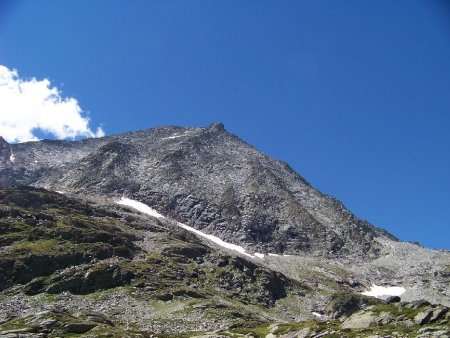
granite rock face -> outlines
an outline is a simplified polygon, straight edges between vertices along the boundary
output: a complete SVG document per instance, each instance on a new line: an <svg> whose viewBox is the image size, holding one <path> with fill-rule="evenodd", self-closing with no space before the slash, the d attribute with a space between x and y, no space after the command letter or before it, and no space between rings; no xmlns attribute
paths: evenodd
<svg viewBox="0 0 450 338"><path fill-rule="evenodd" d="M145 203L162 213L177 219L207 233L213 234L227 241L244 246L251 252L296 254L303 253L325 256L377 257L380 245L374 238L392 236L355 216L338 201L331 197L323 194L309 184L285 163L269 157L225 130L223 124L214 124L206 128L163 127L96 139L91 139L75 142L49 140L9 145L3 141L0 159L0 170L2 174L2 185L32 185L58 191L118 197L125 195ZM14 164L9 159L8 148L15 154Z"/></svg>
<svg viewBox="0 0 450 338"><path fill-rule="evenodd" d="M0 186L8 186L12 185L16 183L13 167L13 162L10 160L15 158L11 156L12 154L11 147L8 143L4 138L0 136Z"/></svg>

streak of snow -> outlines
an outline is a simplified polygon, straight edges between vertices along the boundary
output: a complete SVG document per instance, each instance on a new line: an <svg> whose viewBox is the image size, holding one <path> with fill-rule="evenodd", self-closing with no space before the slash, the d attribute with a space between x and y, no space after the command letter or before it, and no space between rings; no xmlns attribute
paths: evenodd
<svg viewBox="0 0 450 338"><path fill-rule="evenodd" d="M57 192L59 194L63 194L64 196L65 192L63 191L54 191Z"/></svg>
<svg viewBox="0 0 450 338"><path fill-rule="evenodd" d="M373 297L381 299L385 298L389 296L399 296L403 294L406 290L404 287L395 287L397 286L391 287L387 287L379 286L375 284L372 284L371 289L362 293L364 295Z"/></svg>
<svg viewBox="0 0 450 338"><path fill-rule="evenodd" d="M123 197L118 201L115 203L122 205L128 206L137 210L141 212L157 218L161 218L165 219L165 217L156 211L145 204L134 200Z"/></svg>
<svg viewBox="0 0 450 338"><path fill-rule="evenodd" d="M240 252L240 253L253 258L253 257L255 257L250 254L246 253L244 248L240 246L226 242L217 237L212 235L206 234L194 228L179 222L176 224L185 229L198 235L208 239L217 244L225 248L235 251Z"/></svg>
<svg viewBox="0 0 450 338"><path fill-rule="evenodd" d="M317 312L312 312L313 315L319 318L323 317L323 315Z"/></svg>
<svg viewBox="0 0 450 338"><path fill-rule="evenodd" d="M161 138L164 140L171 139L179 138L184 136L186 135L173 135L175 136L170 136L165 138Z"/></svg>
<svg viewBox="0 0 450 338"><path fill-rule="evenodd" d="M279 257L280 255L279 254L269 253L267 254L270 256Z"/></svg>
<svg viewBox="0 0 450 338"><path fill-rule="evenodd" d="M15 158L13 153L11 152L10 158L9 158L12 163L16 162L15 161Z"/></svg>
<svg viewBox="0 0 450 338"><path fill-rule="evenodd" d="M265 255L262 253L254 253L254 256L259 258L263 259Z"/></svg>
<svg viewBox="0 0 450 338"><path fill-rule="evenodd" d="M226 242L215 236L208 234L206 234L194 228L180 222L176 222L176 224L184 229L194 233L211 241L221 246L230 250L236 251L242 254L252 258L258 257L262 254L256 254L253 256L247 253L243 247L233 244ZM128 206L137 210L141 212L157 218L161 218L166 219L166 217L160 214L155 210L151 208L145 204L128 198L123 197L115 203L122 205Z"/></svg>
<svg viewBox="0 0 450 338"><path fill-rule="evenodd" d="M179 138L181 137L188 136L189 132L186 131L186 132L179 134L177 134L163 138L162 139L162 140L173 139Z"/></svg>

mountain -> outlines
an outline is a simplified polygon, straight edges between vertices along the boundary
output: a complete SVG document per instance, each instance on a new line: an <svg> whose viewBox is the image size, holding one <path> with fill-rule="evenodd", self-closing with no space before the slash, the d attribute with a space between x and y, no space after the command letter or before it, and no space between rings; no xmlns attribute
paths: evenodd
<svg viewBox="0 0 450 338"><path fill-rule="evenodd" d="M0 334L53 336L73 334L92 336L192 336L204 332L214 337L247 334L253 336L311 336L361 334L384 334L397 328L397 336L445 335L450 303L450 253L405 242L355 216L337 200L318 191L285 163L269 157L229 132L220 123L204 128L163 127L82 141L44 141L10 144L0 137L0 307ZM382 300L391 294L400 294L401 299Z"/></svg>
<svg viewBox="0 0 450 338"><path fill-rule="evenodd" d="M377 257L380 247L376 237L394 237L357 218L339 202L315 189L283 162L270 158L225 130L222 124L215 124L205 128L166 127L77 142L57 141L45 141L11 145L14 162L9 161L10 153L5 152L6 165L4 170L13 170L14 175L4 175L4 185L19 184L43 187L56 191L113 196L126 196L143 202L164 214L170 215L202 231L216 235L223 239L243 246L254 252L296 254L304 252L319 255L348 255Z"/></svg>

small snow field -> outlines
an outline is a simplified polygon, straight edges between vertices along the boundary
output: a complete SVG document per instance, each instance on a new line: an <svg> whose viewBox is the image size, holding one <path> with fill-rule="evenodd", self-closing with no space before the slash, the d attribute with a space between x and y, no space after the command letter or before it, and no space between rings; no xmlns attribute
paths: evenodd
<svg viewBox="0 0 450 338"><path fill-rule="evenodd" d="M314 316L319 318L323 317L323 315L317 312L312 312L312 316L313 314Z"/></svg>
<svg viewBox="0 0 450 338"><path fill-rule="evenodd" d="M12 163L16 162L15 161L14 153L13 155L11 152L10 158L9 158Z"/></svg>
<svg viewBox="0 0 450 338"><path fill-rule="evenodd" d="M186 135L173 135L175 136L171 136L164 138L161 139L165 140L170 139L174 139L179 138L184 136Z"/></svg>
<svg viewBox="0 0 450 338"><path fill-rule="evenodd" d="M187 131L184 132L180 134L177 134L170 136L162 138L160 139L164 140L180 138L182 137L189 136L190 133Z"/></svg>
<svg viewBox="0 0 450 338"><path fill-rule="evenodd" d="M407 290L403 287L393 286L383 287L385 286L379 286L375 284L372 284L371 289L362 293L362 295L374 297L380 299L384 299L390 296L400 296Z"/></svg>
<svg viewBox="0 0 450 338"><path fill-rule="evenodd" d="M174 221L177 225L184 229L209 240L215 243L224 248L238 252L251 258L255 258L255 257L263 259L265 254L256 253L253 255L247 253L245 249L241 246L226 242L215 236L201 232L201 231L182 223ZM130 207L143 213L154 217L163 219L167 219L166 217L156 211L145 204L138 201L123 197L115 203L122 205Z"/></svg>
<svg viewBox="0 0 450 338"><path fill-rule="evenodd" d="M165 219L165 217L156 211L145 204L134 200L122 197L121 200L120 200L115 203L122 205L128 206L141 212L157 218L161 218Z"/></svg>

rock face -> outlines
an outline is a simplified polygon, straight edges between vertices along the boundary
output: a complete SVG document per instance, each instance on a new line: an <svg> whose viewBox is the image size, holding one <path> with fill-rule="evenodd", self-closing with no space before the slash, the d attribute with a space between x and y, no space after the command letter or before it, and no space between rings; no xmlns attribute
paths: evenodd
<svg viewBox="0 0 450 338"><path fill-rule="evenodd" d="M96 139L90 139L77 142L57 141L43 141L10 145L15 157L13 169L5 156L0 156L0 171L3 170L1 185L17 185L24 184L77 193L117 196L125 195L145 203L162 213L173 217L207 233L213 234L227 241L244 246L251 252L324 255L334 256L377 257L380 245L374 238L392 236L356 217L338 201L316 190L286 164L265 155L225 130L222 124L214 124L206 128L163 127Z"/></svg>
<svg viewBox="0 0 450 338"><path fill-rule="evenodd" d="M16 182L14 178L15 176L13 170L13 164L11 160L13 158L10 144L2 137L0 135L0 186L8 186L12 185Z"/></svg>
<svg viewBox="0 0 450 338"><path fill-rule="evenodd" d="M0 136L0 158L2 162L5 162L10 159L11 153L10 145L7 142L4 138Z"/></svg>

